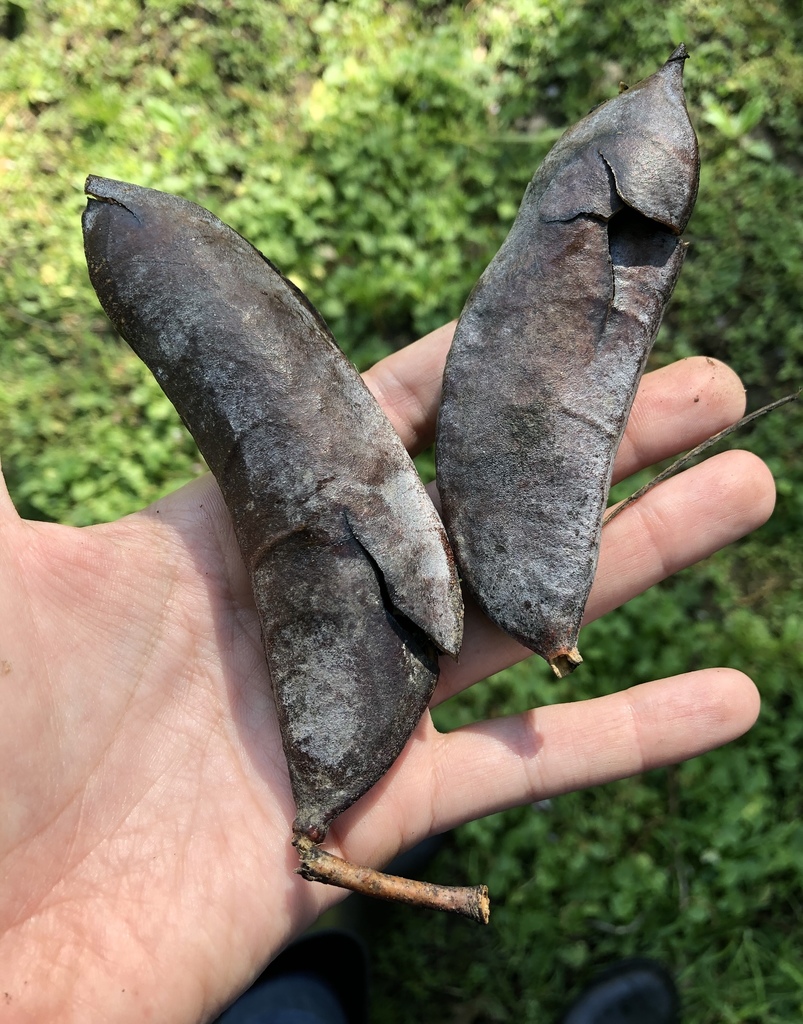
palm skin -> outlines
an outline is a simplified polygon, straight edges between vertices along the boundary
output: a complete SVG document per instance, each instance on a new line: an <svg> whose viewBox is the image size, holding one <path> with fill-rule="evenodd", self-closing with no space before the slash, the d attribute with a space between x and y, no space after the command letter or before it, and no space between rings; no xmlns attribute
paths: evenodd
<svg viewBox="0 0 803 1024"><path fill-rule="evenodd" d="M0 676L5 700L0 730L2 825L0 836L0 961L3 965L4 1021L189 1021L210 1020L292 939L343 893L299 878L289 840L294 810L252 598L220 492L208 475L139 513L112 524L80 529L22 521L0 487ZM759 707L752 681L732 670L713 669L439 735L427 714L389 775L333 825L326 847L360 863L378 865L425 837L486 813L687 758L731 740L751 726ZM774 492L770 475L758 458L730 451L662 485L605 529L600 567L587 612L591 619L760 525L771 512ZM691 359L645 377L617 461L617 478L690 446L741 415L744 393L731 371L709 360ZM450 325L378 364L365 377L411 451L431 440ZM460 665L445 659L436 702L529 654L469 609Z"/></svg>

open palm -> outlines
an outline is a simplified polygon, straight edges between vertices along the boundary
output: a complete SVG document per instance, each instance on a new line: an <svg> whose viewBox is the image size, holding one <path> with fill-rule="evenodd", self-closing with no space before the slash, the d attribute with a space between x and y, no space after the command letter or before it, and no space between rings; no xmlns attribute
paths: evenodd
<svg viewBox="0 0 803 1024"><path fill-rule="evenodd" d="M193 1021L211 1018L292 938L343 893L300 879L289 840L294 810L253 603L222 497L208 475L147 509L113 524L81 529L21 521L0 487L0 683L4 700L0 731L0 957L5 1019L25 1021ZM378 864L428 835L492 811L687 758L733 738L751 725L759 707L754 686L736 671L712 669L574 704L544 708L511 719L482 723L443 737L426 716L387 777L333 826L326 847L361 863ZM745 452L723 454L659 487L604 530L601 564L587 613L591 619L758 526L771 512L774 488L765 466ZM740 416L744 393L731 371L709 360L695 358L645 377L617 462L618 479L689 446ZM448 326L377 365L365 378L412 451L431 441L443 361L453 330ZM460 665L445 659L435 700L441 700L528 654L469 608Z"/></svg>

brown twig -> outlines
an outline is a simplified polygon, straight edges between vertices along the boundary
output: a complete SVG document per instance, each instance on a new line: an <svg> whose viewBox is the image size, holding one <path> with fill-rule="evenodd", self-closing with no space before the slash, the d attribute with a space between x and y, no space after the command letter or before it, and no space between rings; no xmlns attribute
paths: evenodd
<svg viewBox="0 0 803 1024"><path fill-rule="evenodd" d="M486 925L489 920L490 907L487 886L465 887L446 886L408 879L354 864L327 852L306 836L295 834L292 842L298 851L301 864L297 870L305 879L337 886L372 897L400 902L415 906L455 913Z"/></svg>
<svg viewBox="0 0 803 1024"><path fill-rule="evenodd" d="M603 521L603 527L607 525L622 512L639 500L652 489L685 467L705 450L759 417L799 398L803 389L798 390L745 416L735 423L710 437L687 453L619 504L609 509Z"/></svg>

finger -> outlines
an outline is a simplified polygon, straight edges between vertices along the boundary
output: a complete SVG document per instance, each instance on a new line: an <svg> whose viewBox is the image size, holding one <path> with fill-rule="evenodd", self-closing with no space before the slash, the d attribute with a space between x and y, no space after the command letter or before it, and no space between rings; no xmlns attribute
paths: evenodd
<svg viewBox="0 0 803 1024"><path fill-rule="evenodd" d="M759 696L751 679L731 669L707 669L637 686L599 698L570 704L547 706L512 717L470 725L441 738L432 756L438 767L431 816L431 831L438 832L506 808L631 776L643 771L689 759L737 738L752 726L759 712Z"/></svg>
<svg viewBox="0 0 803 1024"><path fill-rule="evenodd" d="M363 379L382 407L410 453L416 455L434 441L436 417L440 399L444 363L452 340L456 322L452 322L432 332L420 340L381 360L363 375Z"/></svg>
<svg viewBox="0 0 803 1024"><path fill-rule="evenodd" d="M745 402L744 389L737 375L719 360L701 356L686 359L645 375L641 381L617 459L615 479L621 479L643 467L692 447L736 420L743 414ZM381 405L413 456L433 442L445 361L457 322L452 322L380 361L364 374L364 380Z"/></svg>
<svg viewBox="0 0 803 1024"><path fill-rule="evenodd" d="M682 453L735 422L743 415L746 403L744 387L738 375L722 362L706 357L691 357L645 375L642 379L616 459L613 481L620 480L663 459Z"/></svg>
<svg viewBox="0 0 803 1024"><path fill-rule="evenodd" d="M657 496L653 502L642 500L631 506L604 529L599 565L586 611L585 621L592 621L676 572L705 558L762 525L772 515L775 499L774 481L768 467L757 457L745 451L729 451L716 456L655 488L649 493ZM673 480L676 487L667 487Z"/></svg>
<svg viewBox="0 0 803 1024"><path fill-rule="evenodd" d="M771 474L761 460L747 452L729 450L660 484L603 529L598 569L586 609L585 622L594 620L674 573L697 562L762 525L773 511L775 491ZM467 606L464 642L459 663L443 658L441 675L433 703L438 703L482 678L529 656L530 652L499 631L472 606Z"/></svg>

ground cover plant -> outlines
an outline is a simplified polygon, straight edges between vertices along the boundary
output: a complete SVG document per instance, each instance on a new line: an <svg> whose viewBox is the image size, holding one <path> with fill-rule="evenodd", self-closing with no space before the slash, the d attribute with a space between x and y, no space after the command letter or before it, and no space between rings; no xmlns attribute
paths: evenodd
<svg viewBox="0 0 803 1024"><path fill-rule="evenodd" d="M429 2L169 2L31 0L0 5L0 203L5 229L0 264L0 457L21 514L82 525L130 512L202 471L197 452L149 373L114 337L90 290L82 256L79 221L84 176L91 172L176 192L201 203L243 233L307 291L360 367L457 315L469 289L504 237L534 167L562 130L598 102L657 67L680 40L690 48L685 88L701 142L703 168L699 203L687 232L690 254L653 355L652 367L695 353L721 357L743 374L751 408L799 386L803 351L803 186L800 179L803 19L795 2L674 0L668 4L511 0L465 5ZM774 518L752 537L653 590L583 633L583 670L559 684L534 660L507 671L438 712L443 727L543 703L576 699L704 665L732 665L754 676L764 705L758 725L738 743L685 765L475 822L453 834L426 873L431 879L488 881L496 907L488 930L383 907L364 922L374 930L376 1020L549 1020L598 965L634 952L664 958L679 977L689 1021L789 1022L803 1013L800 906L803 825L800 821L803 640L801 409L792 405L731 440L766 457L778 480L779 502Z"/></svg>

